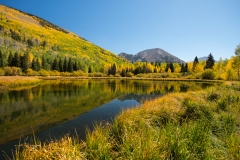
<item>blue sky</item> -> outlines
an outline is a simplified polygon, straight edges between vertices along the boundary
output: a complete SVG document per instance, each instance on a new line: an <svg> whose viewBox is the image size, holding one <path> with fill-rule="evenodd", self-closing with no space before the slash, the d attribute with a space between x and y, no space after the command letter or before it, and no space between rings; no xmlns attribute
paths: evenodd
<svg viewBox="0 0 240 160"><path fill-rule="evenodd" d="M49 21L59 26L75 33L99 46L118 54L122 52L131 54L135 54L142 50L154 48L161 48L185 61L193 60L195 56L201 57L206 56L211 52L217 61L221 56L223 59L228 58L234 55L234 51L236 47L240 42L240 0L148 0L121 0L117 1L111 0L73 0L69 1L63 0L1 0L1 4L5 5L36 15Z"/></svg>

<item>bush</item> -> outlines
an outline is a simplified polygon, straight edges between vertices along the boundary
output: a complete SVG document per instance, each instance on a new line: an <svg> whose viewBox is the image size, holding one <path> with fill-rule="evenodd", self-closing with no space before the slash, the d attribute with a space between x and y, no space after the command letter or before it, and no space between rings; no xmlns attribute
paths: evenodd
<svg viewBox="0 0 240 160"><path fill-rule="evenodd" d="M116 72L115 77L121 77L121 76L118 72L117 74Z"/></svg>
<svg viewBox="0 0 240 160"><path fill-rule="evenodd" d="M29 68L28 70L27 68L26 75L29 76L37 76L38 74L39 73L35 71Z"/></svg>
<svg viewBox="0 0 240 160"><path fill-rule="evenodd" d="M135 75L131 72L127 72L126 77L133 77Z"/></svg>
<svg viewBox="0 0 240 160"><path fill-rule="evenodd" d="M77 71L73 71L73 76L77 76L76 77L80 76L84 76L85 74L83 71L79 70Z"/></svg>
<svg viewBox="0 0 240 160"><path fill-rule="evenodd" d="M67 72L61 72L61 76L64 76L68 77L72 75L71 73Z"/></svg>
<svg viewBox="0 0 240 160"><path fill-rule="evenodd" d="M15 76L22 75L22 71L21 68L17 67L4 67L5 75L8 76Z"/></svg>
<svg viewBox="0 0 240 160"><path fill-rule="evenodd" d="M39 71L38 72L40 76L49 76L49 74L46 70L42 69Z"/></svg>
<svg viewBox="0 0 240 160"><path fill-rule="evenodd" d="M211 69L206 69L202 74L202 79L206 79L213 80L215 78L215 74L213 70Z"/></svg>
<svg viewBox="0 0 240 160"><path fill-rule="evenodd" d="M90 73L89 72L88 77L106 77L106 74L104 74L99 72L93 72L95 73Z"/></svg>
<svg viewBox="0 0 240 160"><path fill-rule="evenodd" d="M51 71L48 71L50 76L60 76L61 74L59 71L55 70Z"/></svg>
<svg viewBox="0 0 240 160"><path fill-rule="evenodd" d="M4 76L5 74L5 73L4 69L0 68L0 76Z"/></svg>

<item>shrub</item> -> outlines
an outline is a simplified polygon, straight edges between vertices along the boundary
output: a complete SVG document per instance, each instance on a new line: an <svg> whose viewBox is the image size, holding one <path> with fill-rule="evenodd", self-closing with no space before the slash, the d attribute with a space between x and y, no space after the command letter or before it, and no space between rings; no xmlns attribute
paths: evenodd
<svg viewBox="0 0 240 160"><path fill-rule="evenodd" d="M38 72L40 76L49 76L49 74L46 70L42 69L39 71Z"/></svg>
<svg viewBox="0 0 240 160"><path fill-rule="evenodd" d="M202 79L208 79L213 80L215 78L215 74L213 70L211 69L206 69L202 74Z"/></svg>
<svg viewBox="0 0 240 160"><path fill-rule="evenodd" d="M83 71L79 70L77 71L73 71L73 76L84 76L85 74Z"/></svg>
<svg viewBox="0 0 240 160"><path fill-rule="evenodd" d="M115 77L121 77L121 76L118 72L117 74L116 72Z"/></svg>
<svg viewBox="0 0 240 160"><path fill-rule="evenodd" d="M5 73L4 69L0 68L0 76L4 76L5 74Z"/></svg>
<svg viewBox="0 0 240 160"><path fill-rule="evenodd" d="M29 68L28 70L27 68L26 75L29 76L37 76L38 74L39 73L35 71Z"/></svg>
<svg viewBox="0 0 240 160"><path fill-rule="evenodd" d="M61 74L59 71L55 70L51 71L48 71L50 76L60 76Z"/></svg>
<svg viewBox="0 0 240 160"><path fill-rule="evenodd" d="M71 73L67 72L61 72L61 76L64 76L68 77L72 75Z"/></svg>
<svg viewBox="0 0 240 160"><path fill-rule="evenodd" d="M131 72L127 72L126 77L133 77L135 75Z"/></svg>
<svg viewBox="0 0 240 160"><path fill-rule="evenodd" d="M89 72L88 77L106 77L106 74L104 74L99 72L93 72L95 73L90 73Z"/></svg>
<svg viewBox="0 0 240 160"><path fill-rule="evenodd" d="M22 71L21 68L17 67L4 67L5 75L8 76L15 76L22 75Z"/></svg>

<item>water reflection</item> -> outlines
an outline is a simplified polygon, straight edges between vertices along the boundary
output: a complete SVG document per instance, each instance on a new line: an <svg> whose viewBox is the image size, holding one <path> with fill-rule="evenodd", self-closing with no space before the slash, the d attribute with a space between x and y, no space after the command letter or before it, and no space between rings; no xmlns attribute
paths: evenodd
<svg viewBox="0 0 240 160"><path fill-rule="evenodd" d="M47 80L38 86L30 89L15 91L4 92L0 93L0 144L17 138L21 135L31 134L33 130L39 132L52 126L74 118L97 107L107 103L114 99L118 98L119 101L123 102L126 100L134 100L139 103L147 99L150 99L158 97L170 92L185 92L189 90L198 90L211 84L198 83L176 82L147 81L137 80L120 80L110 79L108 80ZM99 112L98 114L103 114Z"/></svg>

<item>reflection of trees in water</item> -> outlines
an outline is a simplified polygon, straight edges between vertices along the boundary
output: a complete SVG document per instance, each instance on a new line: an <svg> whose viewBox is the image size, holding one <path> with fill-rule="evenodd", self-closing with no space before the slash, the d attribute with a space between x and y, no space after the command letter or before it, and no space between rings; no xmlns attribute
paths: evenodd
<svg viewBox="0 0 240 160"><path fill-rule="evenodd" d="M180 92L187 92L187 91L189 87L188 85L181 85L180 88Z"/></svg>
<svg viewBox="0 0 240 160"><path fill-rule="evenodd" d="M146 81L136 80L119 80L112 79L108 80L74 80L76 81L67 80L45 81L40 85L36 87L19 91L0 92L0 122L1 126L6 125L10 125L21 124L20 121L27 123L38 118L44 124L44 120L53 121L51 117L55 119L55 122L59 117L60 121L65 116L75 116L83 110L87 111L93 108L108 102L113 99L122 95L126 95L119 98L121 100L130 99L134 99L139 102L161 96L169 92L185 92L189 90L198 90L203 87L207 87L211 84L176 82Z"/></svg>

